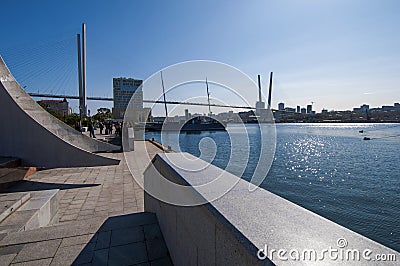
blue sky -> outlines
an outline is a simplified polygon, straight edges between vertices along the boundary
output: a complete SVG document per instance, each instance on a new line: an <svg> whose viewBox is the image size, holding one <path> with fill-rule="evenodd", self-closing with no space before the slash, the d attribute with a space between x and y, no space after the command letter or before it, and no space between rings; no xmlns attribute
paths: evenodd
<svg viewBox="0 0 400 266"><path fill-rule="evenodd" d="M6 57L20 46L34 46L42 42L50 42L70 38L69 48L73 57L75 33L79 33L82 21L87 24L87 78L88 95L112 96L112 78L122 76L144 79L163 68L182 61L199 59L220 61L238 68L255 80L258 74L263 75L263 86L266 92L269 71L274 71L273 108L282 101L291 106L315 103L315 109L348 109L365 103L375 106L387 105L400 101L400 1L366 1L317 0L289 1L285 0L267 1L256 0L250 1L156 1L152 0L140 1L15 1L2 1L2 13L0 20L3 29L0 44L0 54ZM110 103L89 102L89 108L93 110L102 105L111 107ZM69 79L70 87L64 90L74 92L74 79ZM249 94L250 101L258 96ZM76 70L63 70L71 73ZM75 59L70 59L72 66Z"/></svg>

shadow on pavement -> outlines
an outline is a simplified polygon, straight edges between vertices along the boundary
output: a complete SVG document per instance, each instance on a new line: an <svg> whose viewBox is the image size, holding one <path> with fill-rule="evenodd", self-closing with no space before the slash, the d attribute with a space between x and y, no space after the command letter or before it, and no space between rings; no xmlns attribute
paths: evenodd
<svg viewBox="0 0 400 266"><path fill-rule="evenodd" d="M155 213L143 212L131 214L111 217L107 219L74 261L72 265L138 265L173 265L170 258L168 250L163 237Z"/></svg>
<svg viewBox="0 0 400 266"><path fill-rule="evenodd" d="M55 183L39 182L35 181L25 180L21 180L13 186L10 187L6 189L0 190L0 194L4 193L17 192L21 192L38 191L56 189L64 190L69 189L81 188L97 186L101 185L99 184L75 184Z"/></svg>

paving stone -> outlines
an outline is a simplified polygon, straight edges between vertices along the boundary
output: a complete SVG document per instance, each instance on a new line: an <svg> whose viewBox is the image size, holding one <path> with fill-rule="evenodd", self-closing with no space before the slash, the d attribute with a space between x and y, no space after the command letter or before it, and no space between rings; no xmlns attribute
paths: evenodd
<svg viewBox="0 0 400 266"><path fill-rule="evenodd" d="M99 206L95 208L95 210L96 212L107 211L109 210L109 207L107 206L100 206L99 208Z"/></svg>
<svg viewBox="0 0 400 266"><path fill-rule="evenodd" d="M57 239L74 236L85 234L95 233L103 222L102 219L93 219L89 221L73 222L72 224L71 222L59 225L27 231L9 234L5 238L0 241L0 246L5 246L26 243L43 241L53 239Z"/></svg>
<svg viewBox="0 0 400 266"><path fill-rule="evenodd" d="M138 242L142 242L145 240L144 235L143 229L140 225L140 227L134 227L112 230L111 241L111 246L125 245L131 243Z"/></svg>
<svg viewBox="0 0 400 266"><path fill-rule="evenodd" d="M67 211L63 212L64 216L70 215L71 216L79 214L80 210L78 209L67 209Z"/></svg>
<svg viewBox="0 0 400 266"><path fill-rule="evenodd" d="M108 265L108 263L109 249L101 249L99 250L95 250L93 254L92 264L98 266L104 265Z"/></svg>
<svg viewBox="0 0 400 266"><path fill-rule="evenodd" d="M173 264L170 258L171 257L166 257L156 260L150 262L150 265L153 266L173 266Z"/></svg>
<svg viewBox="0 0 400 266"><path fill-rule="evenodd" d="M108 211L107 210L105 211L96 211L93 213L97 216L108 216Z"/></svg>
<svg viewBox="0 0 400 266"><path fill-rule="evenodd" d="M106 223L105 222L99 230L100 231L105 231L117 229L121 228L138 226L149 224L157 223L157 221L156 217L154 213L150 213L146 212L144 213L137 213L125 215L115 216L109 218Z"/></svg>
<svg viewBox="0 0 400 266"><path fill-rule="evenodd" d="M84 210L83 209L78 213L81 215L86 215L93 214L94 212L94 206L95 205L91 206L91 208Z"/></svg>
<svg viewBox="0 0 400 266"><path fill-rule="evenodd" d="M105 231L97 233L97 239L95 247L95 250L109 248L110 246L111 235L111 231Z"/></svg>
<svg viewBox="0 0 400 266"><path fill-rule="evenodd" d="M71 265L79 255L86 245L82 244L81 245L77 245L61 247L58 249L51 263L51 266Z"/></svg>
<svg viewBox="0 0 400 266"><path fill-rule="evenodd" d="M88 243L79 254L78 256L73 263L74 264L80 264L91 263L93 258L94 250L94 243Z"/></svg>
<svg viewBox="0 0 400 266"><path fill-rule="evenodd" d="M0 226L0 234L1 232L3 239L8 233L13 232L17 232L23 228L23 223L19 223L21 224L5 225Z"/></svg>
<svg viewBox="0 0 400 266"><path fill-rule="evenodd" d="M150 262L146 262L144 263L136 264L133 266L150 266L151 265Z"/></svg>
<svg viewBox="0 0 400 266"><path fill-rule="evenodd" d="M54 256L61 242L62 241L58 239L56 240L52 240L33 243L26 244L14 259L12 263L21 262L42 259L46 258L50 258Z"/></svg>
<svg viewBox="0 0 400 266"><path fill-rule="evenodd" d="M81 205L86 201L82 199L77 200L75 199L70 203L73 205Z"/></svg>
<svg viewBox="0 0 400 266"><path fill-rule="evenodd" d="M158 224L159 223L154 223L156 224L144 225L144 232L146 240L159 239L163 239L163 236L160 228Z"/></svg>
<svg viewBox="0 0 400 266"><path fill-rule="evenodd" d="M131 244L113 247L110 248L109 253L109 259L108 261L109 265L132 265L147 262L148 260L145 243L141 242Z"/></svg>
<svg viewBox="0 0 400 266"><path fill-rule="evenodd" d="M46 266L50 265L50 264L52 260L53 259L49 258L47 259L43 259L30 261L18 263L14 263L10 265L12 266Z"/></svg>
<svg viewBox="0 0 400 266"><path fill-rule="evenodd" d="M9 265L17 254L8 254L4 255L0 255L0 266L5 266Z"/></svg>
<svg viewBox="0 0 400 266"><path fill-rule="evenodd" d="M79 244L85 244L89 242L92 238L95 235L91 234L84 234L86 235L82 235L70 237L64 238L61 243L60 248L62 247L78 245Z"/></svg>
<svg viewBox="0 0 400 266"><path fill-rule="evenodd" d="M150 265L147 255L144 232L144 226L156 224L156 215L148 213L131 214L143 210L143 203L144 195L143 191L133 179L126 164L123 160L120 165L116 166L70 168L60 169L51 169L40 171L29 177L29 179L44 183L56 183L68 185L77 184L99 184L94 186L61 190L58 195L59 203L59 209L58 214L61 222L59 225L6 235L0 233L0 246L9 245L8 249L0 248L0 253L8 253L0 256L0 262L7 262L7 258L16 262L41 262L46 266L48 258L39 258L45 256L54 256L53 265L64 265L73 263L101 265L109 258L108 263L119 265L124 263ZM104 154L114 158L123 159L124 155L120 154ZM54 241L51 247L46 247L46 243ZM39 257L34 260L29 260L28 256ZM150 226L147 230L148 235L152 235ZM155 239L157 234L156 229L153 234ZM146 236L146 239L152 239L153 236ZM111 215L118 215L118 217L111 217L106 220ZM27 243L24 245L15 245L21 243ZM141 229L133 229L134 226ZM154 153L159 150L155 149ZM120 215L124 213L130 214Z"/></svg>
<svg viewBox="0 0 400 266"><path fill-rule="evenodd" d="M13 254L17 254L23 249L24 245L20 244L21 245L14 245L2 247L0 249L0 254L1 256L6 255Z"/></svg>
<svg viewBox="0 0 400 266"><path fill-rule="evenodd" d="M60 222L62 222L76 220L76 219L78 215L76 214L72 215L64 215L60 218Z"/></svg>

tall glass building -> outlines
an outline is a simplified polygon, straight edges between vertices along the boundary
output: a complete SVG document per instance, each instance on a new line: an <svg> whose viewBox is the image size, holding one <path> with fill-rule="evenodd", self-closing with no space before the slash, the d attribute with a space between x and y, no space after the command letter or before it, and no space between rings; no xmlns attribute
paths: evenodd
<svg viewBox="0 0 400 266"><path fill-rule="evenodd" d="M121 119L124 117L125 111L127 107L132 96L141 85L142 85L143 81L142 80L138 80L131 78L127 78L122 77L118 78L113 78L113 99L114 105L112 113L115 119ZM142 95L137 95L139 96L134 98L142 98Z"/></svg>

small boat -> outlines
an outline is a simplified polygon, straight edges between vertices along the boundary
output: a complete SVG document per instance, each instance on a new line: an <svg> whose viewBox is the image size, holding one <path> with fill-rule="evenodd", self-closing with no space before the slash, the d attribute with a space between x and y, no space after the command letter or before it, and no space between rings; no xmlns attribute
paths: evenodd
<svg viewBox="0 0 400 266"><path fill-rule="evenodd" d="M364 130L360 130L359 133L364 133Z"/></svg>
<svg viewBox="0 0 400 266"><path fill-rule="evenodd" d="M364 137L363 140L372 140L368 137Z"/></svg>

